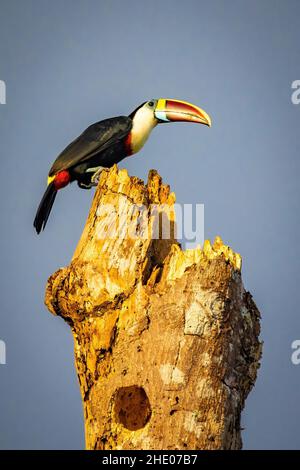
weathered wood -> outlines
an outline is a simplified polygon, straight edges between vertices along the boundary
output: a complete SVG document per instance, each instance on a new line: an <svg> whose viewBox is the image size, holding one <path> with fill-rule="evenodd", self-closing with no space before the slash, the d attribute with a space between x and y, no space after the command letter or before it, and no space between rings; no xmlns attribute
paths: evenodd
<svg viewBox="0 0 300 470"><path fill-rule="evenodd" d="M213 245L206 241L202 249L182 251L174 236L174 196L155 171L150 171L147 185L115 167L102 173L86 225L70 265L57 271L49 278L46 294L46 304L51 312L64 318L71 325L75 344L75 358L84 407L86 447L90 449L241 449L240 416L247 396L255 381L261 352L259 340L259 313L249 293L245 291L241 278L241 258L217 237ZM118 209L125 218L125 228L132 227L137 220L147 234L154 234L155 216L140 221L142 212L136 208L143 204L148 215L153 204L157 205L162 217L171 222L171 236L167 239L156 239L128 234L124 237L106 236L113 231L107 215Z"/></svg>

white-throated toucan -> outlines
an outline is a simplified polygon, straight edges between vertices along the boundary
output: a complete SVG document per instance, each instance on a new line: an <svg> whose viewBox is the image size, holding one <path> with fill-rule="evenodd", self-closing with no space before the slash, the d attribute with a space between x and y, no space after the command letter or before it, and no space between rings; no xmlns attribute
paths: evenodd
<svg viewBox="0 0 300 470"><path fill-rule="evenodd" d="M128 116L122 116L106 119L91 125L76 139L72 142L62 151L53 164L49 172L47 188L39 205L34 221L34 226L38 234L45 228L57 191L75 180L80 187L88 189L96 184L96 177L103 167L110 167L114 164L119 162L126 157L136 153L142 148L154 127L160 123L181 121L198 123L210 126L211 120L207 113L199 107L184 101L169 99L153 99L142 104Z"/></svg>

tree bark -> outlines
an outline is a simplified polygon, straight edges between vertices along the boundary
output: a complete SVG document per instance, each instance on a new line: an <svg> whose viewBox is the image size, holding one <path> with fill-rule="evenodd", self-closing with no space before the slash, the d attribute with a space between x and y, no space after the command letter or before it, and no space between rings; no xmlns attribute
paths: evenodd
<svg viewBox="0 0 300 470"><path fill-rule="evenodd" d="M217 237L213 245L207 240L202 248L183 251L175 238L174 196L155 171L150 171L147 185L115 167L102 172L85 228L69 266L58 270L48 280L45 302L50 312L63 318L70 326L74 336L76 364L84 408L86 449L238 449L242 447L240 417L247 396L255 381L261 353L259 314L250 294L244 289L241 277L241 256L235 253ZM169 222L171 229L168 238L155 238L158 220L160 224L158 235L162 235L162 221ZM127 232L120 237L120 228Z"/></svg>

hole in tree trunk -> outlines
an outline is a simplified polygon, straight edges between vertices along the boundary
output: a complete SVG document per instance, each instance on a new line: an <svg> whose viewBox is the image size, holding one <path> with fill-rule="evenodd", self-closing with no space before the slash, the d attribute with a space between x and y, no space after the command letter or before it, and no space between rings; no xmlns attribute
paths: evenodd
<svg viewBox="0 0 300 470"><path fill-rule="evenodd" d="M123 387L117 390L113 398L114 406L114 412L116 421L121 424L126 428L130 430L137 430L142 428L149 422L151 415L151 410L150 403L145 391L142 387L134 386L130 386L128 387Z"/></svg>

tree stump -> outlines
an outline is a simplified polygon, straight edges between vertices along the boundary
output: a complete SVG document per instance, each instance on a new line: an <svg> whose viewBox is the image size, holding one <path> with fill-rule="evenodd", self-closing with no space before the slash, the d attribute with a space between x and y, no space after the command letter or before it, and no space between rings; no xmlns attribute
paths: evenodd
<svg viewBox="0 0 300 470"><path fill-rule="evenodd" d="M255 381L261 353L259 313L251 296L243 287L241 276L241 256L235 253L217 237L213 245L205 241L203 248L183 251L175 238L174 195L155 170L150 171L147 185L114 166L109 170L103 170L86 224L70 265L55 272L48 280L45 302L50 312L63 318L71 326L75 345L75 359L84 408L86 449L241 449L240 416L247 396ZM152 236L158 220L170 222L170 235L166 238ZM127 233L120 237L120 228ZM116 237L116 224L119 231Z"/></svg>

